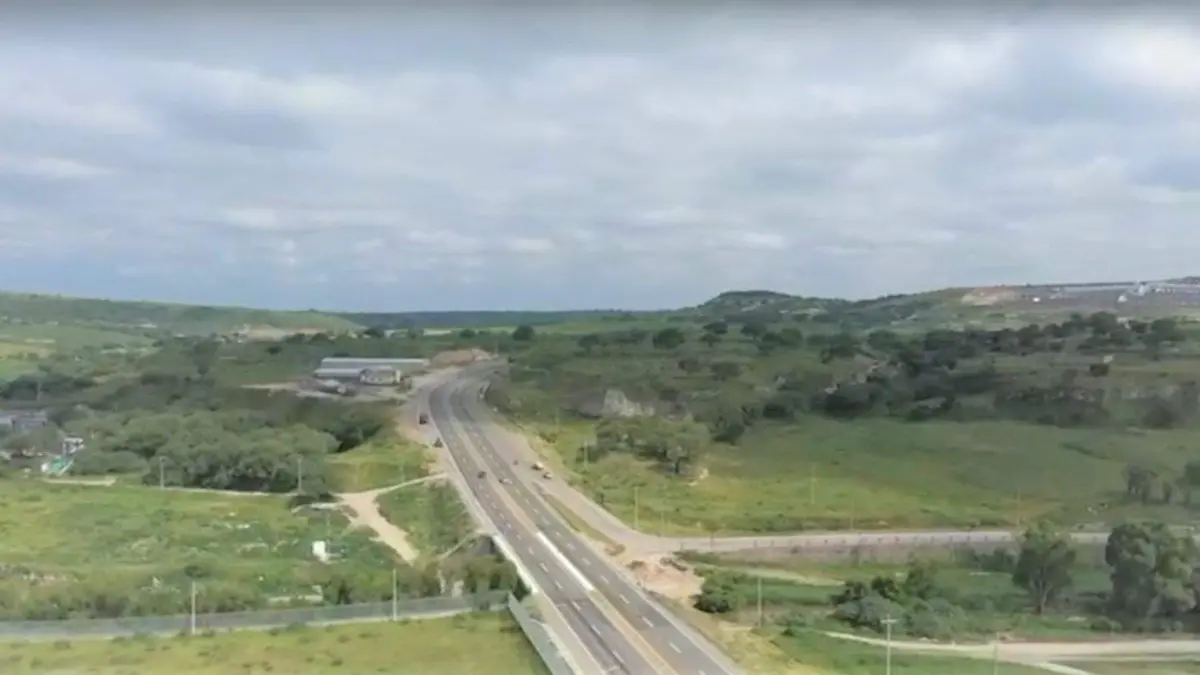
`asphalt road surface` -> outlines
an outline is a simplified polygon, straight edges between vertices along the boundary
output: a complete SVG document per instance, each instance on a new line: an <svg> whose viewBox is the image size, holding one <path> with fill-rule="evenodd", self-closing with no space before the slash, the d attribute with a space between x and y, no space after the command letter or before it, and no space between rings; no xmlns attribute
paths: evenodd
<svg viewBox="0 0 1200 675"><path fill-rule="evenodd" d="M606 672L637 674L663 672L654 662L664 663L678 675L730 675L741 672L706 640L649 599L637 585L579 539L578 535L525 483L532 469L493 440L494 426L481 409L479 401L483 381L465 372L461 377L433 387L429 394L429 411L445 445L466 475L466 484L547 597L557 606L572 630ZM647 647L659 658L650 660L639 647ZM601 608L607 604L612 617Z"/></svg>

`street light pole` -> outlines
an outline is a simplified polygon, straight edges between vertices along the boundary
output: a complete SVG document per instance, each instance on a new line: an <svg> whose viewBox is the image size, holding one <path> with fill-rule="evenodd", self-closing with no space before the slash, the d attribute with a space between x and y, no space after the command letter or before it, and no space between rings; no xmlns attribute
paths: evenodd
<svg viewBox="0 0 1200 675"><path fill-rule="evenodd" d="M883 622L886 628L885 667L885 675L891 675L891 663L892 641L892 627L895 621L889 613Z"/></svg>
<svg viewBox="0 0 1200 675"><path fill-rule="evenodd" d="M398 621L398 606L397 591L398 587L397 576L397 569L393 566L392 573L392 582L391 605L391 618L393 622Z"/></svg>
<svg viewBox="0 0 1200 675"><path fill-rule="evenodd" d="M639 486L634 485L634 521L635 519L634 529L640 531L640 516L639 511L640 507L639 496Z"/></svg>
<svg viewBox="0 0 1200 675"><path fill-rule="evenodd" d="M762 628L764 624L763 619L763 591L762 589L763 581L761 576L757 578L757 624L759 628Z"/></svg>
<svg viewBox="0 0 1200 675"><path fill-rule="evenodd" d="M303 458L298 456L296 461L297 463L297 486L296 488L297 494L303 494L302 486L303 472Z"/></svg>
<svg viewBox="0 0 1200 675"><path fill-rule="evenodd" d="M195 580L191 580L190 599L190 607L189 634L194 636L196 632L197 615L197 603L196 584Z"/></svg>
<svg viewBox="0 0 1200 675"><path fill-rule="evenodd" d="M998 632L995 637L993 656L993 675L998 675L999 671L999 662L1000 640L1000 635Z"/></svg>

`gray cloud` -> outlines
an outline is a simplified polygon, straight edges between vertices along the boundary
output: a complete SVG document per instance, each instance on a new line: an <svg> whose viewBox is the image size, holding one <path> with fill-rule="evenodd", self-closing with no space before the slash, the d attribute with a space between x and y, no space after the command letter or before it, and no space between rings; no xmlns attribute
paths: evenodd
<svg viewBox="0 0 1200 675"><path fill-rule="evenodd" d="M86 29L64 15L24 22L0 46L0 238L8 264L0 284L90 294L143 288L211 302L388 309L427 307L669 306L693 302L730 287L770 287L806 294L866 295L947 285L1194 273L1200 242L1190 235L1199 200L1200 36L1175 22L1072 22L1061 16L1010 21L829 15L655 15L649 29L630 18L560 15L535 21L395 14L334 21L169 21L142 33L114 19ZM62 266L56 276L26 272L42 263Z"/></svg>

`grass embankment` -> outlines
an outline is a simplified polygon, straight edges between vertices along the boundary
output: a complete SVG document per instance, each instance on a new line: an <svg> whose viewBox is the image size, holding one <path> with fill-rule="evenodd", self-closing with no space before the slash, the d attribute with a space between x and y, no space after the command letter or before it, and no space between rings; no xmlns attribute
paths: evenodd
<svg viewBox="0 0 1200 675"><path fill-rule="evenodd" d="M332 483L338 492L361 492L395 485L427 476L430 459L427 449L397 435L385 434L381 437L349 451L330 456L327 461Z"/></svg>
<svg viewBox="0 0 1200 675"><path fill-rule="evenodd" d="M764 425L751 431L735 446L715 445L705 457L701 477L692 481L667 475L657 465L614 452L599 461L584 462L578 447L593 435L591 423L525 423L524 428L554 442L540 444L556 452L555 463L568 469L571 481L627 523L634 522L635 486L641 526L645 531L692 535L785 532L828 529L895 529L935 527L1010 527L1044 516L1071 523L1110 522L1133 516L1183 522L1194 518L1194 512L1180 504L1128 504L1123 497L1123 470L1132 462L1180 467L1190 458L1191 432L1186 430L1151 431L1099 429L1065 429L1006 421L909 423L886 419L864 419L849 423L808 416L795 426Z"/></svg>
<svg viewBox="0 0 1200 675"><path fill-rule="evenodd" d="M1063 664L1073 667L1098 675L1200 675L1200 657L1191 657L1183 660L1155 661L1094 661L1072 662Z"/></svg>
<svg viewBox="0 0 1200 675"><path fill-rule="evenodd" d="M299 627L265 632L251 631L204 636L167 638L138 638L106 641L0 644L0 670L8 675L36 675L67 672L79 675L245 675L273 673L304 675L361 675L372 672L399 675L542 675L547 672L510 617L500 612L434 620L321 627Z"/></svg>
<svg viewBox="0 0 1200 675"><path fill-rule="evenodd" d="M410 536L412 543L423 553L436 555L452 548L473 532L473 522L452 486L438 482L430 482L405 487L381 495L377 500L381 514L390 522L404 529Z"/></svg>
<svg viewBox="0 0 1200 675"><path fill-rule="evenodd" d="M685 618L698 630L718 645L747 672L757 675L876 675L884 671L886 658L884 648L829 637L816 630L806 630L793 635L786 635L776 627L754 628L750 625L719 619L674 602L668 602L676 612ZM992 663L974 658L912 653L893 649L892 660L893 672L914 675L993 675ZM1015 664L1002 663L999 671L1004 675L1043 675L1048 671Z"/></svg>
<svg viewBox="0 0 1200 675"><path fill-rule="evenodd" d="M0 556L6 565L44 580L32 589L21 573L0 580L0 611L12 618L57 618L31 612L38 607L74 605L99 608L99 597L118 588L126 606L105 608L103 615L169 613L186 607L188 585L193 578L199 582L201 612L256 605L254 599L312 594L313 586L337 571L371 572L383 579L398 562L389 550L371 541L369 533L347 529L345 517L338 511L291 511L286 497L165 490L120 485L109 487L52 484L22 479L0 480ZM314 540L325 540L337 562L332 566L315 561L310 549Z"/></svg>
<svg viewBox="0 0 1200 675"><path fill-rule="evenodd" d="M902 579L909 567L902 565L864 564L821 564L799 559L774 563L773 567L760 567L753 561L731 555L692 554L698 571L710 581L718 581L732 601L732 612L711 616L686 607L682 612L700 628L723 643L754 672L854 675L883 672L885 653L881 646L829 637L825 631L882 639L882 634L866 630L859 631L833 618L832 596L841 591L840 581L869 581L878 576ZM981 569L981 559L948 558L936 571L936 594L942 605L933 624L924 616L923 629L937 629L936 640L987 644L999 633L1013 640L1093 638L1108 634L1092 629L1094 613L1109 585L1103 569L1091 567L1077 571L1072 606L1052 609L1040 618L1032 613L1028 597L1013 585L1009 574ZM911 652L895 647L892 658L893 672L917 675L992 674L991 652L986 649L981 653L989 658ZM1042 670L1002 661L999 672L1026 675ZM898 627L895 640L911 642L921 639ZM763 628L754 629L758 624L759 575L761 579ZM1096 671L1116 675L1125 671ZM903 621L915 620L906 614Z"/></svg>
<svg viewBox="0 0 1200 675"><path fill-rule="evenodd" d="M876 675L886 670L886 653L883 647L832 638L813 632L805 632L796 635L775 637L774 641L784 653L825 675ZM892 649L891 672L895 675L993 675L996 671L991 660L939 655L921 654ZM1030 666L1011 663L1000 663L997 671L1003 675L1045 675L1048 671Z"/></svg>

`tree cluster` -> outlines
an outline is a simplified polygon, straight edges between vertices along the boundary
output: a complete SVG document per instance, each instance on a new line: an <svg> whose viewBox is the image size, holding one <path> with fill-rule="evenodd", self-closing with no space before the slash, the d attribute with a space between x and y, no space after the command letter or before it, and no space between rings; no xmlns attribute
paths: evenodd
<svg viewBox="0 0 1200 675"><path fill-rule="evenodd" d="M610 453L626 453L657 462L669 473L678 476L687 474L698 464L709 441L709 434L703 425L687 420L672 420L655 417L634 417L603 420L597 427L595 443L580 449L580 453L587 453L587 459L595 461Z"/></svg>

